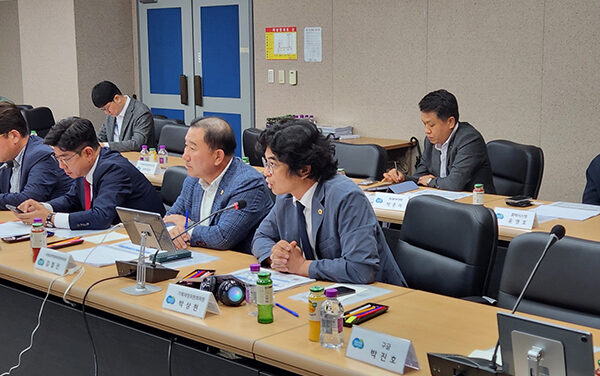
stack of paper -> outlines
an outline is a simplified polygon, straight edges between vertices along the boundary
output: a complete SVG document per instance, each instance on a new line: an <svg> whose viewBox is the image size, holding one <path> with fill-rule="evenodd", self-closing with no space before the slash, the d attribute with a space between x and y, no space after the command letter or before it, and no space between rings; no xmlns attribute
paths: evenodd
<svg viewBox="0 0 600 376"><path fill-rule="evenodd" d="M331 134L336 138L340 138L340 136L348 135L352 135L353 133L353 127L351 126L340 127L330 126L318 126L322 131L325 135Z"/></svg>
<svg viewBox="0 0 600 376"><path fill-rule="evenodd" d="M530 210L535 212L538 216L554 218L558 218L582 221L600 214L600 206L566 202L562 202L558 201L548 205L541 205Z"/></svg>

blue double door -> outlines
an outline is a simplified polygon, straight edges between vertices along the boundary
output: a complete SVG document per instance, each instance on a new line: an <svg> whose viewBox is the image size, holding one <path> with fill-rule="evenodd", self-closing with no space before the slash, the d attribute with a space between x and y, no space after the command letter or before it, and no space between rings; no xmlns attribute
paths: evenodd
<svg viewBox="0 0 600 376"><path fill-rule="evenodd" d="M252 127L254 120L252 28L252 0L159 0L155 3L138 3L141 98L151 109L153 114L161 114L171 118L183 120L187 125L197 116L219 116L228 121L234 130L238 144L236 155L241 156L241 134L244 129Z"/></svg>

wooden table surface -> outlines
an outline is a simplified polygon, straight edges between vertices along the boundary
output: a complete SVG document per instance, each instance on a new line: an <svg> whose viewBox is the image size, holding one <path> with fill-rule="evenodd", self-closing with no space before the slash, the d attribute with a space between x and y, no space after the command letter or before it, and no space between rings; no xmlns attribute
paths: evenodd
<svg viewBox="0 0 600 376"><path fill-rule="evenodd" d="M407 140L397 140L384 138L362 137L357 138L347 139L341 139L337 141L352 144L374 144L378 145L382 147L386 150L393 150L397 149L408 148L413 145Z"/></svg>
<svg viewBox="0 0 600 376"><path fill-rule="evenodd" d="M151 182L153 186L161 187L164 175L162 174L157 174L153 175L145 175L147 179ZM168 167L179 166L185 166L185 162L182 157L174 156L168 156ZM130 161L135 164L139 159L139 152L122 152L121 154Z"/></svg>

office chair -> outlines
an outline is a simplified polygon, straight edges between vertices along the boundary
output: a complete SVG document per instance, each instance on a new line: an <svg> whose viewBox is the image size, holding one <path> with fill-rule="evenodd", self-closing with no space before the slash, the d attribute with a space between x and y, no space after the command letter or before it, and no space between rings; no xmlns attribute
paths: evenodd
<svg viewBox="0 0 600 376"><path fill-rule="evenodd" d="M262 156L256 149L256 145L260 134L263 130L256 128L248 128L243 131L243 151L245 156L249 158L250 166L262 166Z"/></svg>
<svg viewBox="0 0 600 376"><path fill-rule="evenodd" d="M600 328L600 301L597 297L598 284L598 272L600 268L600 243L566 236L551 247L541 263L516 312L524 312L597 328ZM498 307L512 309L525 283L548 241L549 237L548 233L532 232L517 236L509 244L502 274L498 299Z"/></svg>
<svg viewBox="0 0 600 376"><path fill-rule="evenodd" d="M31 109L26 109L22 112L28 127L29 131L36 131L38 136L44 138L55 123L55 121L51 110L47 107L39 107Z"/></svg>
<svg viewBox="0 0 600 376"><path fill-rule="evenodd" d="M177 124L174 120L165 118L159 118L155 117L157 115L154 115L154 127L155 134L156 144L159 145L160 137L161 132L164 126L168 124L176 125Z"/></svg>
<svg viewBox="0 0 600 376"><path fill-rule="evenodd" d="M496 190L496 194L511 196L520 195L525 195L533 198L537 198L540 188L542 180L544 165L544 156L541 148L531 145L524 145L505 140L495 140L487 143L487 149L493 175L493 180Z"/></svg>
<svg viewBox="0 0 600 376"><path fill-rule="evenodd" d="M344 169L345 173L348 177L381 179L385 170L387 162L387 152L380 145L366 144L350 144L337 141L333 143L335 147L335 155L338 161L338 167Z"/></svg>
<svg viewBox="0 0 600 376"><path fill-rule="evenodd" d="M168 168L165 172L163 178L163 182L160 193L163 203L168 210L175 202L177 198L181 192L183 183L186 177L188 176L186 168L182 166L174 166Z"/></svg>
<svg viewBox="0 0 600 376"><path fill-rule="evenodd" d="M401 230L383 229L394 257L407 281L408 287L454 297L480 297L486 294L488 280L498 241L496 215L492 210L479 205L465 204L430 195L413 197L408 203Z"/></svg>
<svg viewBox="0 0 600 376"><path fill-rule="evenodd" d="M178 156L182 156L184 151L185 145L185 136L189 128L188 126L185 126L173 124L165 124L162 128L160 134L159 141L159 145L164 145L169 155Z"/></svg>

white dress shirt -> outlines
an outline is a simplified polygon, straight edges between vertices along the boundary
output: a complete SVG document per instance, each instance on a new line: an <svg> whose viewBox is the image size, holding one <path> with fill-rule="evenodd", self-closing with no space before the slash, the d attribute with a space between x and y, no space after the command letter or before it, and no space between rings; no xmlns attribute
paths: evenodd
<svg viewBox="0 0 600 376"><path fill-rule="evenodd" d="M298 200L304 207L303 213L305 218L306 224L306 228L309 241L312 248L315 252L314 253L315 259L317 259L317 254L312 234L312 202L313 198L318 182L315 182L305 193L300 200L293 198L294 206Z"/></svg>
<svg viewBox="0 0 600 376"><path fill-rule="evenodd" d="M12 174L10 180L10 186L9 193L19 193L21 190L21 183L20 179L22 164L26 147L26 144L15 158L13 162Z"/></svg>
<svg viewBox="0 0 600 376"><path fill-rule="evenodd" d="M449 143L451 139L458 129L459 123L457 122L453 130L447 140L441 145L436 143L434 146L436 150L440 151L440 177L444 179L447 175L447 154Z"/></svg>
<svg viewBox="0 0 600 376"><path fill-rule="evenodd" d="M206 182L200 178L199 183L204 191L201 204L199 221L207 217L211 214L212 208L220 182L230 166L233 160L233 157L224 169L217 178L214 179L210 184ZM209 222L205 222L201 225L208 226Z"/></svg>

